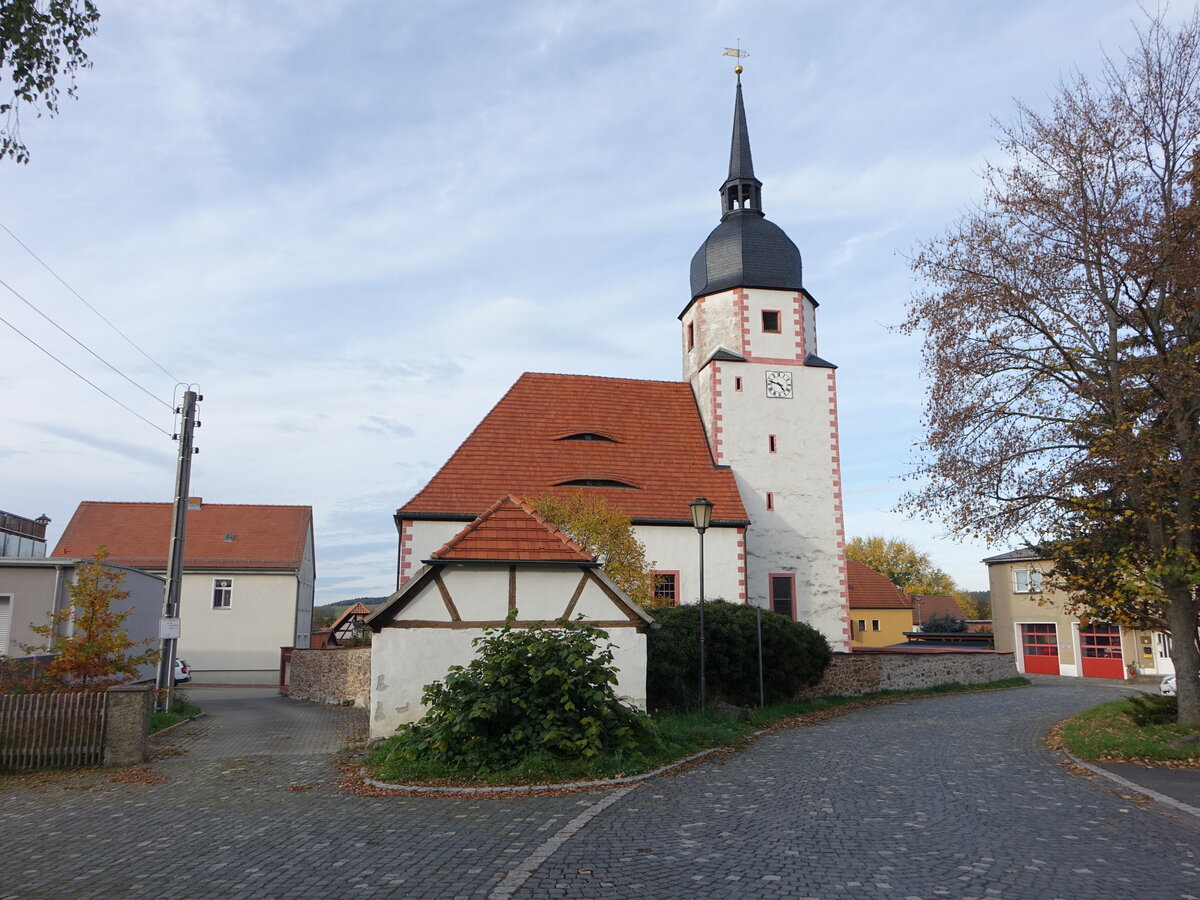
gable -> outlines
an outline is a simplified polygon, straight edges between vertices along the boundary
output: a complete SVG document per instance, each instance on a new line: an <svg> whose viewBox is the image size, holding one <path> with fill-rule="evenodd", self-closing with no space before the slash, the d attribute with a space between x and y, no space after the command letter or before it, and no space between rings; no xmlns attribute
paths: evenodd
<svg viewBox="0 0 1200 900"><path fill-rule="evenodd" d="M433 478L418 494L396 511L397 519L412 519L452 515L470 518L501 496L512 494L527 497L596 491L634 521L690 524L689 502L702 495L714 502L714 524L746 524L747 517L732 472L714 465L696 403L689 384L526 372L497 403ZM603 439L563 439L578 435L597 435Z"/></svg>

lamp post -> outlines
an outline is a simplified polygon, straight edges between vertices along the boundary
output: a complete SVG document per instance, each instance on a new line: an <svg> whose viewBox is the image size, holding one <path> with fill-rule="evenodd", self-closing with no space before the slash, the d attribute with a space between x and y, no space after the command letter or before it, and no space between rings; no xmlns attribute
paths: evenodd
<svg viewBox="0 0 1200 900"><path fill-rule="evenodd" d="M711 522L713 503L701 496L689 504L691 511L693 524L699 534L699 628L700 672L699 693L701 710L706 709L705 627L704 622L705 596L704 585L704 534Z"/></svg>

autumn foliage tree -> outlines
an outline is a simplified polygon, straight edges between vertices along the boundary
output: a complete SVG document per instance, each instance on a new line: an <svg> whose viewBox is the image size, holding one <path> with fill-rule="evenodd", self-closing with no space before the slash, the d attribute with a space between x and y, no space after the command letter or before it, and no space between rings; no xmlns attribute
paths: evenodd
<svg viewBox="0 0 1200 900"><path fill-rule="evenodd" d="M117 611L113 607L126 599L129 593L121 588L123 573L110 569L103 564L108 552L102 546L90 562L80 562L75 569L75 576L69 587L71 606L47 614L47 623L31 625L32 631L50 640L50 648L55 657L45 668L45 674L56 679L65 687L79 690L103 688L127 682L137 677L141 665L157 662L158 649L136 650L152 643L152 639L138 642L131 639L122 625L131 610ZM43 651L45 648L25 646L26 652Z"/></svg>
<svg viewBox="0 0 1200 900"><path fill-rule="evenodd" d="M912 510L952 523L959 531L997 541L1019 536L1055 555L1057 579L1085 618L1168 629L1172 634L1181 724L1200 724L1200 653L1197 648L1200 572L1196 541L1200 510L1200 271L1196 242L1200 237L1200 14L1196 11L1173 28L1161 16L1147 19L1131 53L1107 60L1095 81L1077 74L1061 82L1046 113L1019 104L1015 121L1000 131L1003 160L984 168L985 198L939 238L921 247L913 263L925 286L911 302L905 329L924 333L924 368L931 385L925 413L924 466L906 503Z"/></svg>
<svg viewBox="0 0 1200 900"><path fill-rule="evenodd" d="M630 517L609 505L603 496L577 491L566 496L548 495L526 499L530 506L570 537L598 557L605 573L638 604L646 608L655 606L653 563L646 560L644 547L634 533Z"/></svg>
<svg viewBox="0 0 1200 900"><path fill-rule="evenodd" d="M75 95L74 75L78 69L91 66L81 43L96 32L100 13L90 0L9 0L0 4L0 70L10 83L6 86L12 93L8 99L0 99L0 159L8 157L24 163L28 163L29 151L20 136L20 110L23 104L39 112L42 106L51 117L58 113L59 79L67 80L66 94Z"/></svg>
<svg viewBox="0 0 1200 900"><path fill-rule="evenodd" d="M846 544L846 557L857 561L886 576L904 593L924 595L946 595L956 593L958 589L953 580L949 575L934 565L929 555L905 540L877 535L853 538Z"/></svg>

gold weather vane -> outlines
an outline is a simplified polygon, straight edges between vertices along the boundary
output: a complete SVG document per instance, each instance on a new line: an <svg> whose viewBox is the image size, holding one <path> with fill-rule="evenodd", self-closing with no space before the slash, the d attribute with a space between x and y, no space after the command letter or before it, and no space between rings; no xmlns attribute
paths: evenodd
<svg viewBox="0 0 1200 900"><path fill-rule="evenodd" d="M741 59L749 56L748 51L744 51L740 49L740 38L738 41L738 47L734 48L730 48L726 47L723 52L723 55ZM740 61L734 68L735 73L740 76L743 70Z"/></svg>

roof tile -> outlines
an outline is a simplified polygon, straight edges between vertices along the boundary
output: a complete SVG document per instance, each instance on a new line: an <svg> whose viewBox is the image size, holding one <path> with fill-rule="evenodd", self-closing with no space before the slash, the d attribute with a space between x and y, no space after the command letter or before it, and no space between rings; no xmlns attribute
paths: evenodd
<svg viewBox="0 0 1200 900"><path fill-rule="evenodd" d="M586 563L594 562L596 557L552 525L518 497L509 495L496 502L432 555L433 559L444 561L466 560L523 561Z"/></svg>

